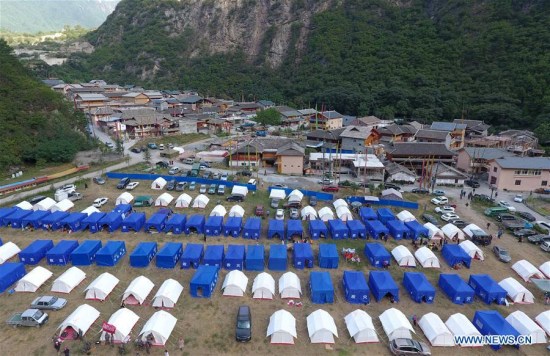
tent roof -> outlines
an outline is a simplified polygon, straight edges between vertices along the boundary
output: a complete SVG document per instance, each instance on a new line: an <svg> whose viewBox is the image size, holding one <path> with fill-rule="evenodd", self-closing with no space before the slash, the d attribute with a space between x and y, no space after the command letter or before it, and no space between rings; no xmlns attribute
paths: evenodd
<svg viewBox="0 0 550 356"><path fill-rule="evenodd" d="M70 327L77 331L82 329L82 334L85 334L90 327L100 315L99 311L87 304L83 304L73 311L60 325L58 329L64 330L68 327Z"/></svg>
<svg viewBox="0 0 550 356"><path fill-rule="evenodd" d="M515 279L513 277L509 277L504 279L498 283L507 293L513 300L515 296L520 293L525 293L530 294L531 298L533 298L533 294L529 291Z"/></svg>
<svg viewBox="0 0 550 356"><path fill-rule="evenodd" d="M191 203L192 199L192 197L188 194L186 193L182 193L176 200L176 202L181 201L186 202L187 204Z"/></svg>
<svg viewBox="0 0 550 356"><path fill-rule="evenodd" d="M269 320L266 337L278 332L285 332L291 335L295 338L297 338L296 327L296 320L291 313L285 310L281 309L272 314Z"/></svg>
<svg viewBox="0 0 550 356"><path fill-rule="evenodd" d="M138 276L132 281L125 291L122 298L125 299L132 295L137 299L141 305L145 300L153 288L154 284L151 280L146 277L142 276Z"/></svg>
<svg viewBox="0 0 550 356"><path fill-rule="evenodd" d="M256 276L253 282L252 290L253 294L257 289L264 288L268 289L272 294L275 294L275 281L271 275L265 272L262 272Z"/></svg>
<svg viewBox="0 0 550 356"><path fill-rule="evenodd" d="M100 290L106 294L110 293L119 282L119 279L107 272L104 272L95 279L85 290L96 289Z"/></svg>
<svg viewBox="0 0 550 356"><path fill-rule="evenodd" d="M470 336L475 335L480 336L481 334L468 318L463 314L458 313L451 315L445 323L447 327L454 335L465 336Z"/></svg>
<svg viewBox="0 0 550 356"><path fill-rule="evenodd" d="M57 211L67 211L74 207L74 203L71 200L67 199L63 199L65 200L62 200L52 207L51 210L52 212Z"/></svg>
<svg viewBox="0 0 550 356"><path fill-rule="evenodd" d="M175 303L176 303L180 296L184 288L179 282L173 279L166 279L163 283L153 298L162 297L166 298Z"/></svg>
<svg viewBox="0 0 550 356"><path fill-rule="evenodd" d="M172 195L166 192L164 192L155 200L158 201L163 201L167 202L168 205L174 198Z"/></svg>
<svg viewBox="0 0 550 356"><path fill-rule="evenodd" d="M231 270L226 276L223 283L222 288L223 289L224 289L229 286L235 286L239 288L244 294L246 291L248 282L248 278L242 271L238 270Z"/></svg>
<svg viewBox="0 0 550 356"><path fill-rule="evenodd" d="M343 199L342 198L335 200L333 203L334 208L337 209L342 206L348 207L348 203Z"/></svg>
<svg viewBox="0 0 550 356"><path fill-rule="evenodd" d="M15 205L15 207L25 210L32 210L33 208L33 207L30 203L26 201L23 201Z"/></svg>
<svg viewBox="0 0 550 356"><path fill-rule="evenodd" d="M452 223L448 223L441 228L441 230L448 239L452 238L456 236L463 241L464 237L464 233L457 227L453 224Z"/></svg>
<svg viewBox="0 0 550 356"><path fill-rule="evenodd" d="M227 211L224 206L220 205L216 205L213 209L210 214L210 216L217 216L224 217L227 213Z"/></svg>
<svg viewBox="0 0 550 356"><path fill-rule="evenodd" d="M384 330L387 335L391 334L395 331L401 329L406 329L414 333L415 332L412 326L406 316L399 310L394 308L390 308L385 311L381 314L380 314L379 318L382 324Z"/></svg>
<svg viewBox="0 0 550 356"><path fill-rule="evenodd" d="M512 269L517 272L519 276L523 278L526 281L530 281L528 280L532 277L544 279L544 275L534 266L529 262L526 260L522 260L518 261L512 265Z"/></svg>
<svg viewBox="0 0 550 356"><path fill-rule="evenodd" d="M235 205L233 206L232 206L229 212L229 216L232 217L243 217L245 213L245 210L239 205Z"/></svg>
<svg viewBox="0 0 550 356"><path fill-rule="evenodd" d="M116 327L116 333L124 337L128 336L135 325L139 319L139 316L131 310L127 308L119 308L116 312L112 314L107 323Z"/></svg>
<svg viewBox="0 0 550 356"><path fill-rule="evenodd" d="M288 196L288 201L301 201L304 195L300 190L296 189L295 188Z"/></svg>
<svg viewBox="0 0 550 356"><path fill-rule="evenodd" d="M404 210L402 211L395 216L402 222L412 221L416 220L415 216L410 212L406 210Z"/></svg>
<svg viewBox="0 0 550 356"><path fill-rule="evenodd" d="M284 199L286 198L286 194L284 190L282 189L271 189L269 197L271 199Z"/></svg>
<svg viewBox="0 0 550 356"><path fill-rule="evenodd" d="M172 332L176 324L177 319L166 311L161 310L156 312L155 312L143 327L139 335L144 337L151 333L155 334L161 337L161 340L164 344L167 340Z"/></svg>
<svg viewBox="0 0 550 356"><path fill-rule="evenodd" d="M421 317L418 323L428 340L433 343L436 338L442 335L448 335L451 341L452 334L451 333L438 315L432 312L430 312ZM454 342L450 341L448 346L454 346Z"/></svg>
<svg viewBox="0 0 550 356"><path fill-rule="evenodd" d="M16 292L18 290L18 286L23 283L27 283L37 288L47 281L54 274L42 266L37 266L23 277L17 284L15 288Z"/></svg>
<svg viewBox="0 0 550 356"><path fill-rule="evenodd" d="M346 315L344 319L349 333L353 338L356 334L365 330L369 330L376 331L373 324L372 319L364 310L357 309Z"/></svg>
<svg viewBox="0 0 550 356"><path fill-rule="evenodd" d="M304 218L309 215L309 216L313 216L315 219L317 216L317 211L312 207L308 205L301 210L301 217Z"/></svg>
<svg viewBox="0 0 550 356"><path fill-rule="evenodd" d="M460 242L459 246L471 257L474 258L475 254L479 255L481 260L484 260L484 254L482 250L471 241L469 240L465 240L461 242Z"/></svg>
<svg viewBox="0 0 550 356"><path fill-rule="evenodd" d="M205 195L204 194L200 194L194 199L193 203L193 207L205 207L208 203L210 199Z"/></svg>
<svg viewBox="0 0 550 356"><path fill-rule="evenodd" d="M548 335L550 335L550 310L547 310L542 312L535 317L535 321L541 326L544 328Z"/></svg>
<svg viewBox="0 0 550 356"><path fill-rule="evenodd" d="M57 202L53 199L49 197L46 197L46 198L42 200L33 206L33 210L50 210L56 203Z"/></svg>
<svg viewBox="0 0 550 356"><path fill-rule="evenodd" d="M323 207L318 211L318 215L320 219L327 220L333 220L334 218L334 212L328 207Z"/></svg>
<svg viewBox="0 0 550 356"><path fill-rule="evenodd" d="M246 186L234 185L231 193L233 195L239 195L246 196L248 193L248 189Z"/></svg>
<svg viewBox="0 0 550 356"><path fill-rule="evenodd" d="M544 335L544 332L540 326L536 324L533 320L522 311L518 310L508 315L505 319L508 323L522 335L529 335L535 333L540 332Z"/></svg>
<svg viewBox="0 0 550 356"><path fill-rule="evenodd" d="M310 339L315 333L321 330L326 330L330 332L338 338L338 334L334 320L330 314L323 310L319 309L307 316L307 326Z"/></svg>
<svg viewBox="0 0 550 356"><path fill-rule="evenodd" d="M287 288L294 288L298 290L301 294L301 285L300 280L297 275L293 272L285 272L279 279L279 293L283 290Z"/></svg>
<svg viewBox="0 0 550 356"><path fill-rule="evenodd" d="M118 196L116 200L117 205L128 203L132 202L134 198L132 194L128 192L124 192Z"/></svg>
<svg viewBox="0 0 550 356"><path fill-rule="evenodd" d="M550 261L547 261L539 266L539 270L548 278L550 279Z"/></svg>
<svg viewBox="0 0 550 356"><path fill-rule="evenodd" d="M422 247L415 251L415 257L422 263L427 260L430 259L434 259L438 260L437 256L433 253L434 252L425 246Z"/></svg>
<svg viewBox="0 0 550 356"><path fill-rule="evenodd" d="M73 266L68 269L62 274L54 281L54 284L59 283L65 284L74 287L80 283L81 281L85 279L86 275L82 270L75 266Z"/></svg>
<svg viewBox="0 0 550 356"><path fill-rule="evenodd" d="M413 256L409 249L406 247L402 245L397 245L391 252L391 253L397 261L405 257L413 257Z"/></svg>

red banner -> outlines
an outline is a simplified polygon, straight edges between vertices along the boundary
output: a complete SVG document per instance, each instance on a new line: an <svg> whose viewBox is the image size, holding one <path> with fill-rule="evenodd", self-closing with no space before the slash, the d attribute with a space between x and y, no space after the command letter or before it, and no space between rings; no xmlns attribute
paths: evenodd
<svg viewBox="0 0 550 356"><path fill-rule="evenodd" d="M116 330L116 327L114 325L103 322L102 325L102 330L110 334L114 334Z"/></svg>

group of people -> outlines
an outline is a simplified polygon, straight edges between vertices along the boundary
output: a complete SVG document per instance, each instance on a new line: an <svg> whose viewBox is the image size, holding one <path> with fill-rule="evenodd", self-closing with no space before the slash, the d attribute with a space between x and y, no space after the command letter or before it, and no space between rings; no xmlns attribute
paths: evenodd
<svg viewBox="0 0 550 356"><path fill-rule="evenodd" d="M61 352L61 348L63 340L59 337L58 336L54 336L53 339L54 347L58 356ZM62 352L64 356L70 356L70 349L67 347L65 347Z"/></svg>

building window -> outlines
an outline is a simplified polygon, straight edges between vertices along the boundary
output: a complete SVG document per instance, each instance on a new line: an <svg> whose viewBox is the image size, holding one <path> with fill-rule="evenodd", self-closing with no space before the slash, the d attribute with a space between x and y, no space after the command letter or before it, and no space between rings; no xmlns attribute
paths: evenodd
<svg viewBox="0 0 550 356"><path fill-rule="evenodd" d="M548 181L547 183L547 181L542 181L541 184L541 186L547 186Z"/></svg>
<svg viewBox="0 0 550 356"><path fill-rule="evenodd" d="M521 185L521 180L515 180L515 185L517 186Z"/></svg>
<svg viewBox="0 0 550 356"><path fill-rule="evenodd" d="M493 167L493 172L497 172L497 167L495 167L497 166Z"/></svg>

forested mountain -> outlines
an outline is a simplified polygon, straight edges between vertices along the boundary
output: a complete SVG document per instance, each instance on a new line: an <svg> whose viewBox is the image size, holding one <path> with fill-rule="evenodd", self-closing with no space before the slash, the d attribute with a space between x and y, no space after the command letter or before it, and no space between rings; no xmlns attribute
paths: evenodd
<svg viewBox="0 0 550 356"><path fill-rule="evenodd" d="M33 77L19 62L11 53L11 49L4 41L0 39L0 170L6 173L9 168L25 163L67 162L73 159L76 153L80 150L88 148L89 144L83 134L86 121L82 113L74 113L72 107L60 94L56 93Z"/></svg>
<svg viewBox="0 0 550 356"><path fill-rule="evenodd" d="M120 0L2 0L0 3L0 29L20 33L30 33L60 31L66 26L79 26L85 28L95 28L102 24L110 13L112 12Z"/></svg>
<svg viewBox="0 0 550 356"><path fill-rule="evenodd" d="M313 106L335 109L347 114L374 114L385 118L406 117L429 121L438 119L449 120L457 118L481 119L497 127L533 127L550 117L550 1L534 0L251 0L228 1L216 0L173 1L122 0L104 24L86 38L97 48L91 55L75 54L64 67L56 69L67 80L85 80L100 78L121 84L133 83L158 88L194 88L206 95L226 96L248 100L264 98L300 107Z"/></svg>

